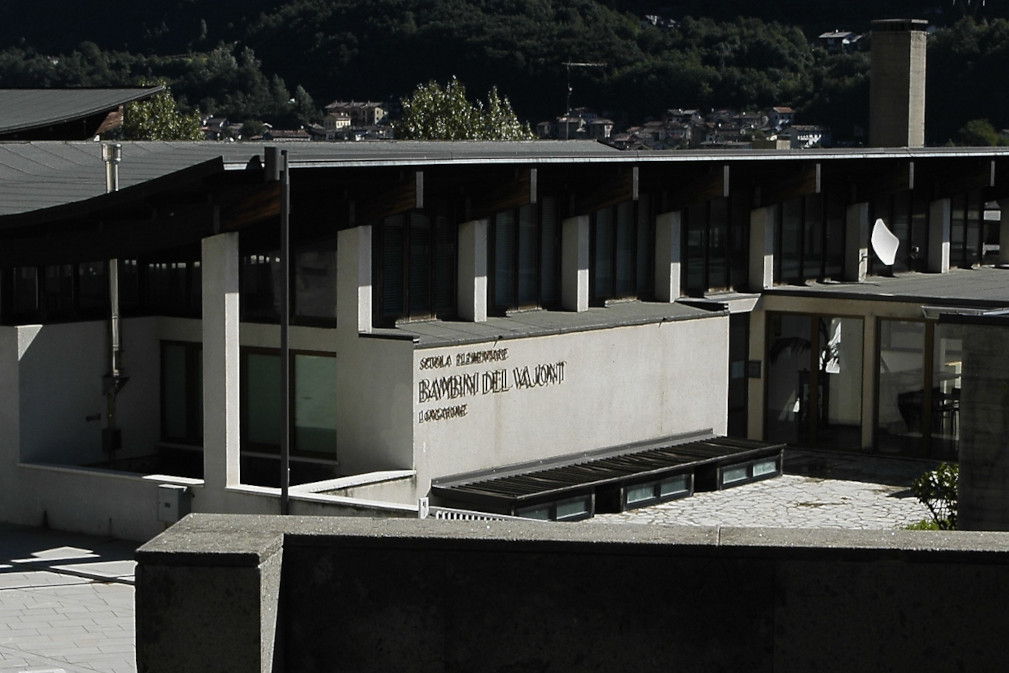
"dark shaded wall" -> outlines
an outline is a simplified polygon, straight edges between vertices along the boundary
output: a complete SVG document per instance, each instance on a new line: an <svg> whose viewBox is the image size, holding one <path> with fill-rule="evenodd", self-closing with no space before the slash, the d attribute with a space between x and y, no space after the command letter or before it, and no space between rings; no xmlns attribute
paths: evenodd
<svg viewBox="0 0 1009 673"><path fill-rule="evenodd" d="M201 662L215 661L215 670L250 670L249 661L258 657L261 671L561 671L668 670L705 671L998 670L1004 661L1001 644L1009 596L1009 534L759 529L669 528L630 525L457 522L193 515L138 550L137 599L138 671L197 670ZM221 569L239 561L238 571L247 581L258 567L259 585L242 589L220 581ZM218 640L194 646L193 629L220 633ZM261 596L259 628L250 598Z"/></svg>

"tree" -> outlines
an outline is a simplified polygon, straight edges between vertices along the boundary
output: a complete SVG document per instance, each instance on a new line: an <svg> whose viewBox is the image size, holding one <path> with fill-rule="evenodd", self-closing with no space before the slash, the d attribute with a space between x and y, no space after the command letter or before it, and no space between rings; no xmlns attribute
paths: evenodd
<svg viewBox="0 0 1009 673"><path fill-rule="evenodd" d="M465 86L454 77L443 87L434 80L418 86L410 97L402 101L403 114L401 120L395 124L396 135L403 139L426 140L525 140L535 138L527 124L519 122L507 98L500 96L495 87L490 90L487 105L478 100L471 104L467 98Z"/></svg>
<svg viewBox="0 0 1009 673"><path fill-rule="evenodd" d="M180 111L174 98L166 88L151 98L126 104L123 125L123 137L128 140L203 140L202 123L198 110L188 114Z"/></svg>
<svg viewBox="0 0 1009 673"><path fill-rule="evenodd" d="M955 140L955 144L962 146L978 147L995 146L1002 144L998 134L989 120L985 119L975 119L965 123L958 131Z"/></svg>

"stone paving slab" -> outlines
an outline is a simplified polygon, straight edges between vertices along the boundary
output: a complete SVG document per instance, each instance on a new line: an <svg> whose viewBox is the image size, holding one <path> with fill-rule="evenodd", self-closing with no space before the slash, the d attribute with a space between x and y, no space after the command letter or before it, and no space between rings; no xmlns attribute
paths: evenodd
<svg viewBox="0 0 1009 673"><path fill-rule="evenodd" d="M613 514L598 514L590 522L620 522L644 524L787 528L890 529L905 527L930 517L928 510L904 487L867 482L831 480L787 474L776 478L719 491L701 492L689 497L649 507Z"/></svg>
<svg viewBox="0 0 1009 673"><path fill-rule="evenodd" d="M134 623L133 552L136 545L132 543L27 527L0 524L0 673L136 673Z"/></svg>

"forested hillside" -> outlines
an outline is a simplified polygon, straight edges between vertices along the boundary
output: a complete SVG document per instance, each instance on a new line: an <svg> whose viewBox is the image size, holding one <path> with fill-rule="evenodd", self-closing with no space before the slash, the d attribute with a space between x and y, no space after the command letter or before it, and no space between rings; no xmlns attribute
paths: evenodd
<svg viewBox="0 0 1009 673"><path fill-rule="evenodd" d="M567 84L566 61L604 62L606 67L571 69L572 105L592 106L623 123L640 122L671 107L763 107L788 104L799 110L801 122L829 124L842 141L867 119L868 53L830 56L810 44L821 31L836 28L866 33L871 18L906 16L925 17L941 28L930 38L927 128L929 144L944 144L968 119L989 118L996 127L1009 125L1009 110L1001 81L1009 51L1008 2L954 2L783 0L774 3L619 0L288 0L284 2L253 0L234 5L196 0L152 0L127 4L112 14L107 3L79 0L71 2L11 3L0 31L0 87L120 86L165 79L185 107L242 120L259 119L283 125L318 121L320 107L334 99L396 101L422 82L456 77L475 93L495 87L510 98L519 117L532 123L564 112ZM642 18L653 13L675 24L654 26Z"/></svg>

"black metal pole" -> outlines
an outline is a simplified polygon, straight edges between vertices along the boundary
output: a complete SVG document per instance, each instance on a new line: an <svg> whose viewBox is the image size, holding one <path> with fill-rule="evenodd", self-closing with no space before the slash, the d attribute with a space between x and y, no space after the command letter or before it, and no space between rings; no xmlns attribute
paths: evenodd
<svg viewBox="0 0 1009 673"><path fill-rule="evenodd" d="M280 314L281 400L281 513L285 515L289 514L289 502L290 470L289 466L291 425L290 420L290 365L289 342L290 302L290 254L289 243L290 183L287 150L282 150L280 154L281 202L281 281Z"/></svg>

